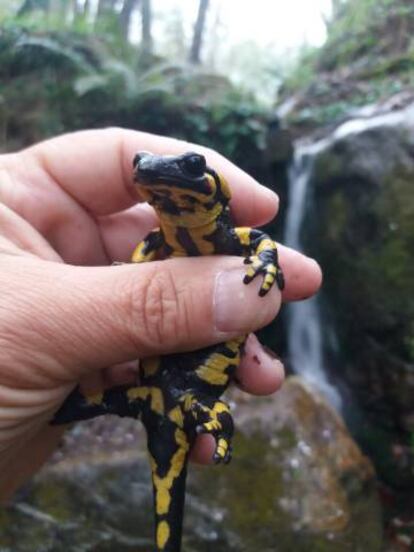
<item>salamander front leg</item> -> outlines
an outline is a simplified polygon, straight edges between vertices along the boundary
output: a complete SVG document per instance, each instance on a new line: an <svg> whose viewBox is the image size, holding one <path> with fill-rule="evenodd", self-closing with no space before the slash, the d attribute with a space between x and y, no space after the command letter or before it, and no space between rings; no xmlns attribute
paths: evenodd
<svg viewBox="0 0 414 552"><path fill-rule="evenodd" d="M259 292L260 297L266 295L272 287L275 282L280 290L284 290L284 280L283 273L279 265L277 245L272 239L260 230L243 227L234 229L244 251L248 254L245 259L245 264L250 265L247 270L243 281L247 284L249 283L260 274L264 277Z"/></svg>
<svg viewBox="0 0 414 552"><path fill-rule="evenodd" d="M134 263L150 262L156 259L157 253L163 244L163 238L161 232L158 230L152 230L146 237L143 241L138 244L134 251L132 255L131 261Z"/></svg>

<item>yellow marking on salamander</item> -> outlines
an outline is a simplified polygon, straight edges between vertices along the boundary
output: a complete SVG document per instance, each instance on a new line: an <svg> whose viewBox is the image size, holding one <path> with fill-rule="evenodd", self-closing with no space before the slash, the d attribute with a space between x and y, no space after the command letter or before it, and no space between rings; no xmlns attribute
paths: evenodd
<svg viewBox="0 0 414 552"><path fill-rule="evenodd" d="M218 440L218 447L220 447L224 449L225 450L227 450L228 446L228 444L226 440L222 438Z"/></svg>
<svg viewBox="0 0 414 552"><path fill-rule="evenodd" d="M85 395L85 398L88 405L99 405L102 403L104 394L102 391L93 394Z"/></svg>
<svg viewBox="0 0 414 552"><path fill-rule="evenodd" d="M153 250L147 253L143 253L146 246L146 241L141 241L134 250L132 255L131 257L131 261L132 263L136 263L149 262L155 259L157 251Z"/></svg>
<svg viewBox="0 0 414 552"><path fill-rule="evenodd" d="M220 401L217 401L214 406L213 409L214 412L218 414L225 412L229 413L230 411L228 405Z"/></svg>
<svg viewBox="0 0 414 552"><path fill-rule="evenodd" d="M156 535L157 545L159 549L163 549L165 546L170 536L170 528L168 522L164 520L159 523L157 528Z"/></svg>
<svg viewBox="0 0 414 552"><path fill-rule="evenodd" d="M172 421L178 426L183 429L184 424L184 420L183 413L180 407L181 406L177 406L171 410L168 414L169 419Z"/></svg>
<svg viewBox="0 0 414 552"><path fill-rule="evenodd" d="M178 214L163 213L160 223L164 235L171 232L171 230L175 231L180 224L186 227L190 231L196 228L201 228L206 226L217 219L223 211L224 207L221 203L216 203L208 208L201 204L200 204L192 211L183 211Z"/></svg>
<svg viewBox="0 0 414 552"><path fill-rule="evenodd" d="M153 481L155 489L155 501L156 511L158 515L168 514L171 501L171 492L170 492L175 480L180 476L185 466L187 454L189 449L189 444L185 434L181 429L176 429L175 434L175 438L178 448L171 460L171 464L170 468L165 476L161 477L157 475L156 470L157 466L155 461L151 456L151 464L153 476Z"/></svg>
<svg viewBox="0 0 414 552"><path fill-rule="evenodd" d="M195 402L194 395L188 393L184 395L184 409L187 413L190 410L194 402Z"/></svg>
<svg viewBox="0 0 414 552"><path fill-rule="evenodd" d="M186 221L185 226L189 236L201 255L210 255L216 253L214 243L206 239L209 235L213 234L216 229L216 223L215 218L213 220L209 220L204 224L199 224L193 227L188 227ZM172 224L161 222L166 244L173 249L172 250L171 257L181 257L188 256L189 252L185 248L178 240L176 234L177 230L177 226L181 226L179 216L177 220L172 226ZM187 219L190 215L186 215Z"/></svg>
<svg viewBox="0 0 414 552"><path fill-rule="evenodd" d="M148 357L150 358L143 359L141 362L141 366L145 377L149 377L155 375L159 367L160 361L160 357Z"/></svg>
<svg viewBox="0 0 414 552"><path fill-rule="evenodd" d="M217 451L216 451L220 456L224 457L228 449L228 443L225 439L221 438L218 441L217 447Z"/></svg>
<svg viewBox="0 0 414 552"><path fill-rule="evenodd" d="M219 420L214 420L204 424L204 428L209 432L219 431L222 428L220 422L217 421Z"/></svg>
<svg viewBox="0 0 414 552"><path fill-rule="evenodd" d="M200 405L201 410L206 413L209 417L209 421L202 424L205 430L212 433L216 432L220 432L223 428L218 416L223 413L230 413L230 409L226 404L221 401L216 401L213 406L213 408L205 407L207 406Z"/></svg>
<svg viewBox="0 0 414 552"><path fill-rule="evenodd" d="M247 227L238 227L236 230L237 235L241 244L241 245L246 247L250 246L251 241L250 240L250 236L251 228Z"/></svg>
<svg viewBox="0 0 414 552"><path fill-rule="evenodd" d="M131 402L135 400L140 399L144 401L149 397L151 398L151 409L158 414L163 415L164 413L164 402L162 393L161 389L154 387L133 387L127 390L127 394L128 400Z"/></svg>
<svg viewBox="0 0 414 552"><path fill-rule="evenodd" d="M226 347L233 352L239 352L240 350L240 346L245 342L246 338L246 336L241 336L225 343Z"/></svg>
<svg viewBox="0 0 414 552"><path fill-rule="evenodd" d="M226 369L230 366L237 366L239 363L239 358L238 354L235 358L230 358L221 353L213 353L207 361L206 363L197 368L196 372L199 377L205 381L213 385L224 385L228 382L229 376L226 372Z"/></svg>
<svg viewBox="0 0 414 552"><path fill-rule="evenodd" d="M253 267L251 266L250 265L246 271L246 274L249 278L254 277L255 273L255 271Z"/></svg>
<svg viewBox="0 0 414 552"><path fill-rule="evenodd" d="M256 251L256 255L263 251L268 250L273 250L277 249L276 243L273 240L269 239L262 239L259 244Z"/></svg>
<svg viewBox="0 0 414 552"><path fill-rule="evenodd" d="M225 178L220 174L218 176L219 178L221 191L228 201L230 200L232 196L230 188ZM208 174L209 181L213 180L211 176L209 175Z"/></svg>

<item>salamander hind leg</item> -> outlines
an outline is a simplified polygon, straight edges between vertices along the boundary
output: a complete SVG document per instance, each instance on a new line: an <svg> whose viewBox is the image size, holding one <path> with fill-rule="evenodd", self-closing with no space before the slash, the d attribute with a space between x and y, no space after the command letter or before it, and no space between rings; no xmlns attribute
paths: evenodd
<svg viewBox="0 0 414 552"><path fill-rule="evenodd" d="M77 421L90 419L99 416L107 414L117 414L121 416L131 415L134 417L138 417L138 411L131 414L127 399L126 390L124 387L119 387L93 394L83 394L79 386L77 386L69 395L55 414L51 422L52 425L58 425L70 423Z"/></svg>
<svg viewBox="0 0 414 552"><path fill-rule="evenodd" d="M148 400L152 401L154 408L159 407L160 402L158 390L147 387L139 386L121 386L115 387L99 392L92 394L86 394L82 392L78 385L66 399L56 413L51 421L51 425L60 425L82 420L85 420L108 414L113 414L122 417L140 418L142 406Z"/></svg>
<svg viewBox="0 0 414 552"><path fill-rule="evenodd" d="M232 439L234 431L234 425L230 410L228 405L222 401L211 397L203 396L201 397L192 397L187 407L187 412L193 418L195 426L195 432L198 434L211 434L215 440L216 446L213 458L215 463L229 463L231 459L232 449Z"/></svg>

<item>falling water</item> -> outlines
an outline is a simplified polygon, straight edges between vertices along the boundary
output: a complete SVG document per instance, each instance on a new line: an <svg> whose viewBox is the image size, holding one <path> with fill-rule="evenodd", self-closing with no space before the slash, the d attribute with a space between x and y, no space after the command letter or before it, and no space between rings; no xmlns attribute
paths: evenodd
<svg viewBox="0 0 414 552"><path fill-rule="evenodd" d="M314 297L304 301L294 302L289 305L287 316L287 329L289 358L294 372L301 375L310 383L316 387L326 396L330 403L339 410L341 406L341 398L336 388L328 381L324 363L324 338L319 301ZM305 213L308 194L308 188L314 155L314 147L298 149L289 173L289 203L286 217L285 234L285 243L291 247L301 251L302 247L300 236Z"/></svg>

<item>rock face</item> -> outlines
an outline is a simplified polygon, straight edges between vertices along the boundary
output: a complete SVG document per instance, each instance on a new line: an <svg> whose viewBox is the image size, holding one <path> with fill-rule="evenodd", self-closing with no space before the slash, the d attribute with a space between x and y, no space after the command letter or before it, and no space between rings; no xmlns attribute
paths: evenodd
<svg viewBox="0 0 414 552"><path fill-rule="evenodd" d="M298 378L291 378L274 399L247 399L237 396L236 416L238 429L233 464L229 467L192 468L189 484L184 550L202 552L260 552L299 552L376 552L381 550L382 537L381 514L372 467L350 437L341 420L324 401L312 392ZM148 551L151 546L152 521L151 516L152 503L146 454L137 452L137 438L142 437L134 420L107 418L79 425L67 438L66 445L52 464L48 466L0 517L0 548L3 552L48 551Z"/></svg>
<svg viewBox="0 0 414 552"><path fill-rule="evenodd" d="M414 427L414 104L403 110L366 120L351 121L338 128L332 135L314 146L310 154L309 175L314 201L307 218L306 233L309 247L321 262L325 272L325 291L330 301L345 362L345 371L339 375L352 387L365 414L369 414L367 424L358 424L359 433L367 452L374 457L381 474L393 484L414 484L414 467L411 437Z"/></svg>

